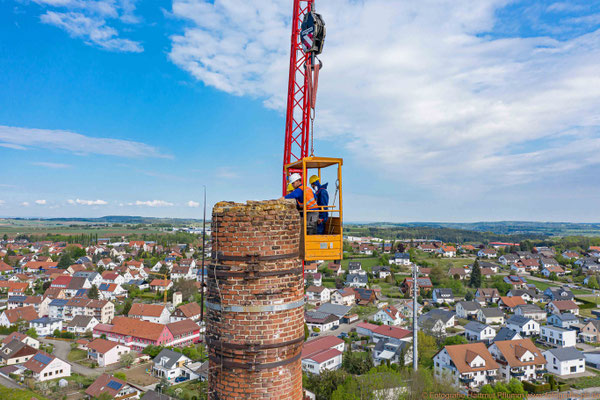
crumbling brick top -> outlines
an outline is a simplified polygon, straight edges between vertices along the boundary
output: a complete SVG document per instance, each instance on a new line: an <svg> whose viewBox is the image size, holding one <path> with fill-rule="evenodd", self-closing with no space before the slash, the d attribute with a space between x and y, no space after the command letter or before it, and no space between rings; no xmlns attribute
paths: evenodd
<svg viewBox="0 0 600 400"><path fill-rule="evenodd" d="M294 210L296 209L295 201L290 199L285 199L283 200L272 200L256 201L248 200L246 204L226 201L221 201L214 205L213 212L216 213L220 213L232 211L242 211L246 213L250 213L254 212L258 213L262 213L270 211L284 211L289 209Z"/></svg>

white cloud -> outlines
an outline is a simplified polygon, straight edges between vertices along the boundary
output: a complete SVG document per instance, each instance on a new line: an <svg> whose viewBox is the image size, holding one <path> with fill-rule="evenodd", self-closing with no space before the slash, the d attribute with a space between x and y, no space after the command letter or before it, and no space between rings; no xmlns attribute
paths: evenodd
<svg viewBox="0 0 600 400"><path fill-rule="evenodd" d="M237 171L230 167L220 167L216 169L216 173L215 174L218 178L227 179L235 179L239 177L239 173Z"/></svg>
<svg viewBox="0 0 600 400"><path fill-rule="evenodd" d="M599 140L600 78L597 71L600 63L600 30L562 41L549 37L497 38L490 34L498 22L497 11L508 4L508 0L448 0L413 2L397 0L375 0L364 2L349 0L319 2L318 9L327 23L327 37L322 59L325 64L320 76L315 127L317 138L341 142L363 164L384 174L428 188L454 190L458 187L469 190L487 189L486 182L501 184L542 180L559 172L572 171L598 163ZM262 98L266 106L283 110L287 91L291 3L273 0L257 2L235 1L173 0L173 15L189 22L182 34L172 36L171 61L205 84L229 93Z"/></svg>
<svg viewBox="0 0 600 400"><path fill-rule="evenodd" d="M75 12L62 13L62 12L47 11L41 18L42 22L53 25L63 29L75 38L83 38L87 43L96 45L104 49L112 51L131 52L142 52L143 48L140 43L128 39L118 38L118 32L112 27L105 25L106 21L102 19L92 18L81 13Z"/></svg>
<svg viewBox="0 0 600 400"><path fill-rule="evenodd" d="M161 207L172 206L175 204L166 201L160 200L140 201L138 200L134 203L129 203L129 205L141 206L156 207Z"/></svg>
<svg viewBox="0 0 600 400"><path fill-rule="evenodd" d="M96 154L135 158L148 157L169 158L170 156L163 154L155 147L139 142L119 139L91 137L76 133L62 130L51 130L4 126L0 125L0 140L10 144L24 147L34 147L59 150L63 150L81 154Z"/></svg>
<svg viewBox="0 0 600 400"><path fill-rule="evenodd" d="M32 165L40 166L49 168L58 169L62 169L69 168L72 166L68 164L59 163L47 162L33 162Z"/></svg>
<svg viewBox="0 0 600 400"><path fill-rule="evenodd" d="M43 23L56 26L66 31L71 37L83 39L88 44L97 46L105 50L125 52L140 52L144 49L139 42L119 37L119 32L112 26L117 18L121 23L130 24L139 22L139 18L135 14L135 0L98 0L94 1L74 0L33 0L38 4L50 8L40 18Z"/></svg>
<svg viewBox="0 0 600 400"><path fill-rule="evenodd" d="M105 205L109 203L101 199L95 200L83 200L78 198L75 200L70 199L66 201L72 205L76 204L81 205L93 206L94 205Z"/></svg>
<svg viewBox="0 0 600 400"><path fill-rule="evenodd" d="M0 143L0 147L11 148L11 149L22 150L26 150L26 148L22 146L14 144L8 143Z"/></svg>
<svg viewBox="0 0 600 400"><path fill-rule="evenodd" d="M186 203L188 207L200 207L200 203L195 201L194 201L191 200Z"/></svg>
<svg viewBox="0 0 600 400"><path fill-rule="evenodd" d="M5 203L5 201L4 200L0 200L0 206L4 205Z"/></svg>
<svg viewBox="0 0 600 400"><path fill-rule="evenodd" d="M31 204L28 202L22 202L21 205L25 207L27 207Z"/></svg>
<svg viewBox="0 0 600 400"><path fill-rule="evenodd" d="M44 199L38 199L40 200L36 200L35 203L39 205L46 205L47 203L48 202Z"/></svg>

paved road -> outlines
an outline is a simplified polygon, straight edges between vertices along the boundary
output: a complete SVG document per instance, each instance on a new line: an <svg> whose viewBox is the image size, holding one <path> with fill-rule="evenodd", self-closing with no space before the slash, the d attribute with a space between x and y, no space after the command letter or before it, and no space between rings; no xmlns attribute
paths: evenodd
<svg viewBox="0 0 600 400"><path fill-rule="evenodd" d="M581 390L577 390L575 389L568 392L552 393L541 395L529 396L528 399L543 400L565 400L571 398L579 400L596 400L600 398L600 388L595 387Z"/></svg>
<svg viewBox="0 0 600 400"><path fill-rule="evenodd" d="M13 381L9 379L4 377L5 376L0 376L0 385L2 385L9 388L23 388L18 385L18 384Z"/></svg>
<svg viewBox="0 0 600 400"><path fill-rule="evenodd" d="M45 338L40 338L39 340L44 343L54 345L53 355L71 364L73 372L83 375L92 376L98 376L104 372L105 368L100 368L92 369L76 363L68 361L68 355L71 350L70 346L71 342L56 340Z"/></svg>

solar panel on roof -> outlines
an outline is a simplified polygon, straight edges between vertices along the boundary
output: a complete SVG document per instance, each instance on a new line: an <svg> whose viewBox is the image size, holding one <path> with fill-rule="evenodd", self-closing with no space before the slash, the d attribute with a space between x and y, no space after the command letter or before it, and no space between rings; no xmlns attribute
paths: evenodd
<svg viewBox="0 0 600 400"><path fill-rule="evenodd" d="M107 290L109 288L109 284L103 283L105 284L101 284L99 288L101 290Z"/></svg>
<svg viewBox="0 0 600 400"><path fill-rule="evenodd" d="M106 386L110 388L115 390L119 390L121 388L122 384L113 380L110 380Z"/></svg>
<svg viewBox="0 0 600 400"><path fill-rule="evenodd" d="M52 358L40 353L37 353L33 358L37 361L45 365L46 365L52 361Z"/></svg>

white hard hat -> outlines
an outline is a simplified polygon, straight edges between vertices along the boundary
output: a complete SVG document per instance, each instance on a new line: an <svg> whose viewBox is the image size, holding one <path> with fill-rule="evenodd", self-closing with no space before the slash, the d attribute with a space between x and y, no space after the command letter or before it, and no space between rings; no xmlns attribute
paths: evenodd
<svg viewBox="0 0 600 400"><path fill-rule="evenodd" d="M296 181L301 179L301 175L297 173L294 173L290 175L288 180L290 184Z"/></svg>

